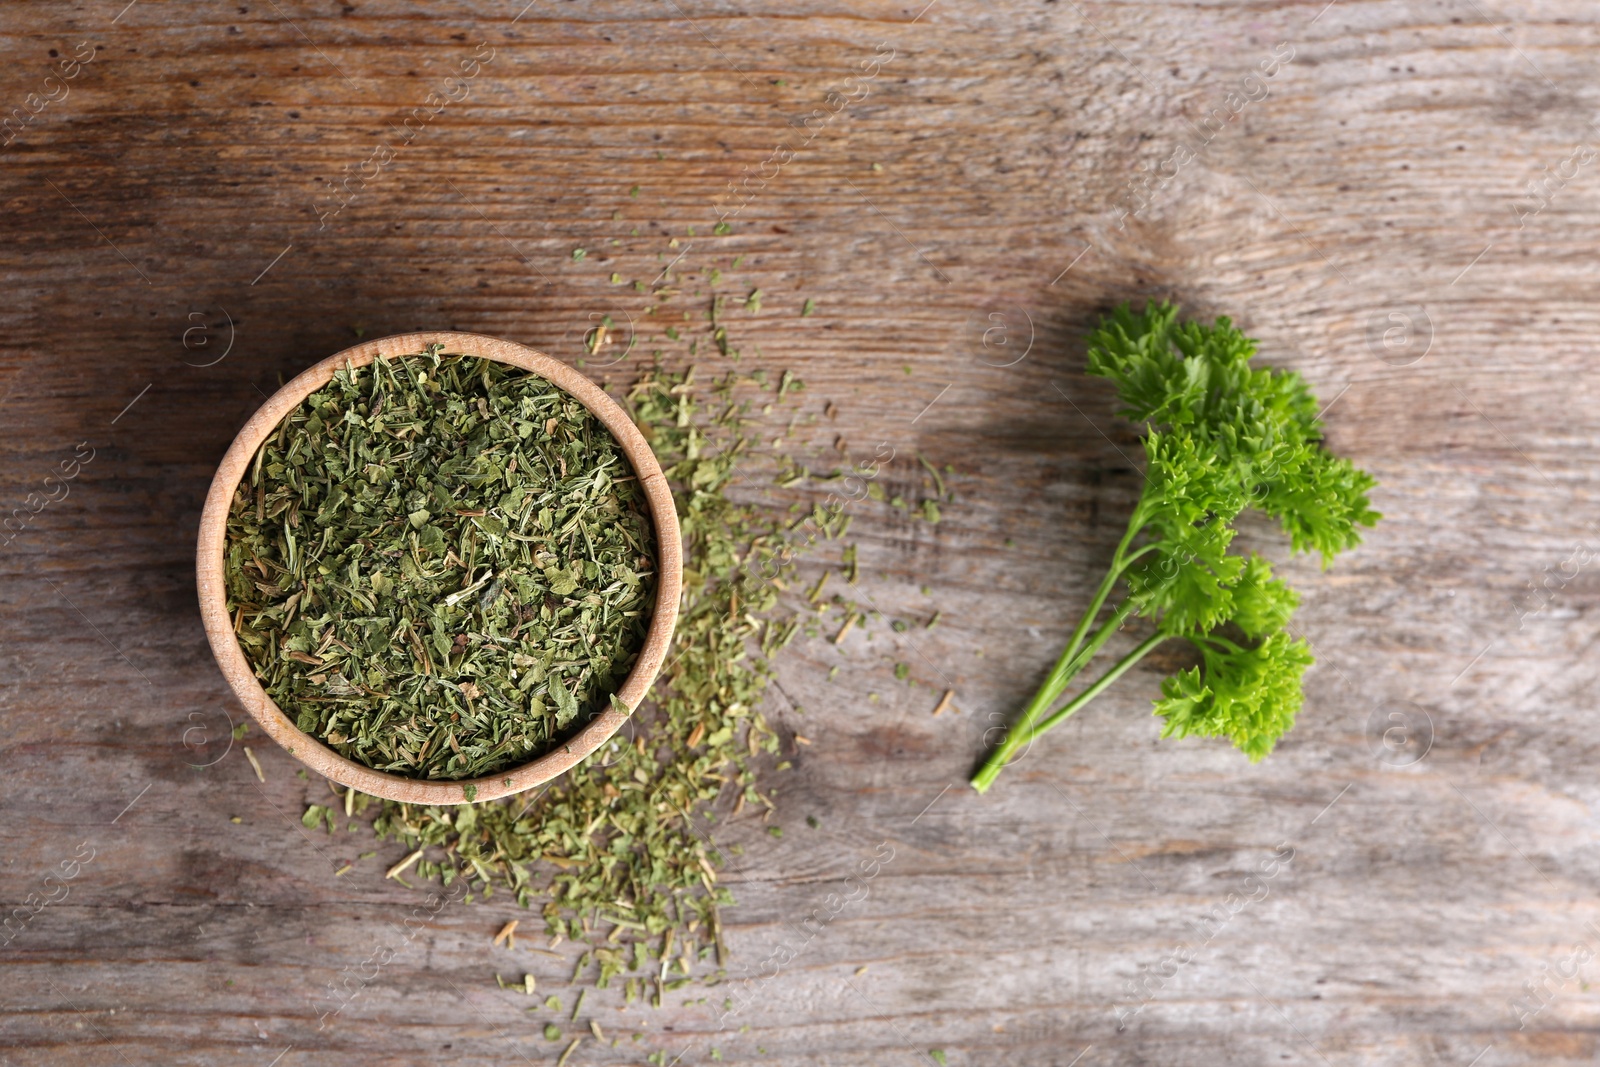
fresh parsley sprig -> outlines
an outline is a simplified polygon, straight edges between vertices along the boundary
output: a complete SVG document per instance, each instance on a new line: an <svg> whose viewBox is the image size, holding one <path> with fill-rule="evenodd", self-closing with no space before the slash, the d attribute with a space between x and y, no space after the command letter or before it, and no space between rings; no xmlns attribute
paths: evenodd
<svg viewBox="0 0 1600 1067"><path fill-rule="evenodd" d="M1119 307L1090 337L1088 371L1117 384L1123 417L1145 425L1146 483L1105 576L1046 681L971 780L984 793L1017 752L1086 705L1165 640L1182 637L1198 649L1202 665L1166 678L1154 712L1165 720L1162 737L1227 737L1254 762L1266 756L1293 723L1302 703L1301 675L1313 661L1310 646L1286 630L1299 598L1260 555L1230 553L1236 517L1252 506L1279 521L1295 553L1318 552L1325 568L1381 517L1368 504L1374 478L1324 448L1316 401L1299 374L1250 366L1257 345L1223 316L1211 325L1179 321L1175 305L1151 302L1141 314ZM1154 624L1149 636L1058 708L1069 686L1117 631L1134 616Z"/></svg>

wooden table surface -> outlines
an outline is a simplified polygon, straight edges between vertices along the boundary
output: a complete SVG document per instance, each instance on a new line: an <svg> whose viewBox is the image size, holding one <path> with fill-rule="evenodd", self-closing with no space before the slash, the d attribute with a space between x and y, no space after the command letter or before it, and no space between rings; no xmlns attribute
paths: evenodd
<svg viewBox="0 0 1600 1067"><path fill-rule="evenodd" d="M815 741L777 782L780 841L753 818L728 822L731 970L793 952L726 1033L708 1005L626 1010L614 995L585 1009L620 1045L585 1044L569 1064L744 1063L815 1065L1078 1064L1576 1065L1600 1057L1595 740L1600 588L1595 579L1597 210L1597 11L1573 0L1182 4L1097 0L731 4L707 0L441 3L81 0L8 5L0 15L0 197L0 505L29 521L0 551L0 897L9 910L41 892L54 898L0 948L0 1064L546 1064L561 1051L494 975L530 972L560 991L571 963L489 945L511 902L441 910L343 1013L319 1030L316 994L374 952L423 898L373 873L338 878L296 816L327 791L261 743L264 787L223 732L240 714L210 656L196 612L191 551L207 480L233 434L278 381L363 335L448 327L506 336L573 361L595 316L642 317L653 298L626 283L723 270L723 293L764 292L762 314L738 320L747 368L793 369L808 385L791 450L894 448L889 491L916 492L920 456L956 471L937 527L870 500L853 508L864 598L889 617L943 624L791 646L767 713ZM1033 691L1099 577L1137 490L1136 435L1082 370L1085 330L1112 304L1153 295L1242 322L1272 364L1300 368L1327 403L1331 444L1377 475L1384 523L1329 573L1299 561L1303 629L1319 654L1298 728L1257 767L1220 743L1159 740L1147 705L1168 662L1147 662L978 797L963 784L989 730ZM811 937L799 925L864 859L893 850L868 892ZM77 462L68 495L32 513L49 476ZM802 570L837 565L841 544L822 544ZM1244 881L1288 850L1261 896ZM947 686L959 712L930 714Z"/></svg>

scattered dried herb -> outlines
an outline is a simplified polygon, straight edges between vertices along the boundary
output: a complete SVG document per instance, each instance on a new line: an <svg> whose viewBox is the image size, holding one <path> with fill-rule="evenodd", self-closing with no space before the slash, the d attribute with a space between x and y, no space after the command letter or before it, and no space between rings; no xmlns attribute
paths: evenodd
<svg viewBox="0 0 1600 1067"><path fill-rule="evenodd" d="M228 524L227 575L230 604L242 648L268 693L304 729L349 758L380 770L421 778L460 779L491 773L542 754L601 708L626 675L643 643L654 586L654 547L640 487L619 444L581 403L542 378L493 361L444 353L438 345L422 355L345 369L288 415L261 449L235 497Z"/></svg>
<svg viewBox="0 0 1600 1067"><path fill-rule="evenodd" d="M618 980L628 1003L645 996L653 1003L691 978L701 960L723 957L720 910L732 900L717 880L723 857L698 823L713 805L730 815L774 804L755 779L761 760L779 753L779 738L759 709L772 672L767 658L794 624L770 617L795 550L781 516L730 494L755 434L739 391L753 380L732 375L711 381L655 368L645 373L626 395L629 407L673 486L685 542L684 590L673 650L650 696L621 735L537 796L447 807L424 807L386 802L374 825L378 834L426 857L416 859L418 876L448 885L463 877L486 899L498 888L511 891L523 906L539 906L549 934L586 944L573 976L603 990Z"/></svg>

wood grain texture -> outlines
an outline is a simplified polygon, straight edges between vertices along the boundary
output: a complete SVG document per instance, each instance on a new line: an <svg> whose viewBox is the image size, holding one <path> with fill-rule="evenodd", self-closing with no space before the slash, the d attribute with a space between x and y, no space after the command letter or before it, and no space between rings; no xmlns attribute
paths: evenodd
<svg viewBox="0 0 1600 1067"><path fill-rule="evenodd" d="M396 929L425 899L377 876L387 852L334 879L368 840L302 834L297 813L327 794L263 744L264 788L222 736L232 705L197 616L190 562L205 487L231 436L278 382L364 335L453 328L507 337L575 362L594 316L611 314L653 334L647 284L676 257L684 289L763 290L764 311L737 324L744 368L793 369L809 386L788 450L895 451L885 490L915 494L921 456L953 467L954 500L936 527L868 501L853 510L865 603L915 624L942 610L940 627L795 643L768 706L774 721L813 740L778 784L779 841L753 818L719 821L739 906L727 915L733 970L794 950L726 1033L715 1033L716 1003L645 1011L595 996L585 1010L621 1045L583 1044L569 1064L740 1062L787 1065L972 1064L1580 1064L1600 1055L1600 998L1573 959L1600 950L1594 718L1600 587L1595 581L1599 186L1596 11L1577 2L920 2L318 3L296 0L197 5L85 1L10 5L0 15L0 111L34 115L0 152L0 512L11 515L84 441L94 459L0 551L0 899L14 908L74 854L94 857L0 952L0 1064L351 1064L552 1062L560 1050L495 972L563 992L571 962L489 946L513 905L450 906L408 942ZM1261 766L1213 744L1159 741L1147 708L1165 663L1151 659L977 798L962 784L984 742L1042 678L1110 554L1138 485L1135 433L1082 371L1084 331L1112 303L1152 295L1241 321L1273 364L1300 368L1327 402L1332 445L1378 475L1384 523L1330 573L1299 561L1303 630L1319 652L1300 725ZM799 924L882 846L893 850L866 895L808 940ZM394 956L349 1008L319 1030L317 993L386 946ZM1295 850L1260 900L1208 921L1280 847ZM1392 712L1432 740L1425 757L1404 766L1380 741ZM493 50L457 101L430 105L482 43ZM97 50L68 82L51 68L83 41ZM1544 990L1537 1015L1512 1009L1529 983ZM1294 54L1270 79L1261 66L1283 42ZM811 556L808 577L839 558L831 543ZM946 687L958 713L929 714Z"/></svg>

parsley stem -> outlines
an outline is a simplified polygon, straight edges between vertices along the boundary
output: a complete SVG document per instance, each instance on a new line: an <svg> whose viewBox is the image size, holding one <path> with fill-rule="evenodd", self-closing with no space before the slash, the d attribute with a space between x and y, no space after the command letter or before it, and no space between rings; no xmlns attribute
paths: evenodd
<svg viewBox="0 0 1600 1067"><path fill-rule="evenodd" d="M1125 601L1114 610L1111 619L1084 645L1094 624L1118 581L1134 561L1158 546L1146 545L1129 555L1129 546L1146 525L1149 505L1142 499L1130 519L1127 528L1114 553L1111 565L1060 657L1017 721L975 774L971 783L978 792L985 792L1015 753L1035 735L1034 725L1057 701L1070 683L1135 608L1131 600Z"/></svg>
<svg viewBox="0 0 1600 1067"><path fill-rule="evenodd" d="M1119 573L1125 572L1132 563L1147 553L1158 550L1163 544L1159 541L1153 541L1146 544L1133 553L1127 555L1122 558Z"/></svg>
<svg viewBox="0 0 1600 1067"><path fill-rule="evenodd" d="M1056 691L1050 702L1054 703L1065 690L1067 683L1088 664L1113 634L1117 632L1136 609L1136 605L1131 598L1119 604L1109 619L1079 652L1071 666L1069 676Z"/></svg>
<svg viewBox="0 0 1600 1067"><path fill-rule="evenodd" d="M1168 638L1168 634L1156 633L1140 644L1115 664L1104 675L1028 733L1027 742L1032 740L1060 723L1080 709L1101 693L1141 659Z"/></svg>
<svg viewBox="0 0 1600 1067"><path fill-rule="evenodd" d="M1143 502L1136 508L1125 533L1114 554L1113 561L1088 608L1075 629L1067 646L1040 691L1041 695L1048 691L1050 695L1036 709L1037 697L1029 706L1018 725L1024 731L1031 727L1032 721L1057 699L1071 679L1093 654L1092 650L1085 656L1078 656L1080 647L1118 580L1134 560L1157 547L1153 544L1144 546L1131 555L1126 554L1128 547L1146 523ZM1114 622L1119 626L1126 612Z"/></svg>
<svg viewBox="0 0 1600 1067"><path fill-rule="evenodd" d="M1217 646L1228 652L1238 654L1245 651L1243 647L1232 641L1215 634L1205 634L1203 635L1189 635L1189 640L1198 646L1202 646L1202 651L1206 651L1205 645Z"/></svg>

